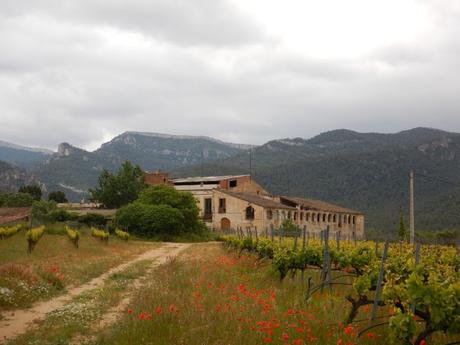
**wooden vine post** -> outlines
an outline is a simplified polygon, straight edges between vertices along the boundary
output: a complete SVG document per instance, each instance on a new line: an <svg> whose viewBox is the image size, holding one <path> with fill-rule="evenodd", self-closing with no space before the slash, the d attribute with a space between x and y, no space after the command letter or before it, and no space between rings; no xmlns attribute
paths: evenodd
<svg viewBox="0 0 460 345"><path fill-rule="evenodd" d="M384 246L383 254L382 256L379 273L377 283L375 295L372 311L371 318L371 322L375 319L382 289L382 284L384 276L384 267L388 252L389 242L390 241L386 240Z"/></svg>

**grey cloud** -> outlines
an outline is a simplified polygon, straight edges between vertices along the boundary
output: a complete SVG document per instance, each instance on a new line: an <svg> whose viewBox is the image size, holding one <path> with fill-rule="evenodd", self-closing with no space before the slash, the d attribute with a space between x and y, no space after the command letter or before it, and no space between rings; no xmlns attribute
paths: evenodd
<svg viewBox="0 0 460 345"><path fill-rule="evenodd" d="M120 1L89 2L53 1L36 0L26 8L24 2L2 2L0 9L4 20L0 20L0 46L4 47L0 56L0 139L23 144L55 148L59 142L67 141L79 146L94 147L103 140L126 130L150 131L177 134L207 135L240 142L257 143L280 137L308 137L334 128L348 128L366 131L393 131L422 125L460 131L458 90L460 82L457 72L460 62L458 58L460 25L453 27L452 22L427 40L405 45L391 45L359 58L323 60L303 57L261 36L256 24L224 2L218 0L131 2L124 19ZM104 31L104 24L113 27L115 43L109 41ZM219 32L221 25L230 27L228 33ZM127 35L117 44L117 35ZM137 30L148 38L135 34L130 30ZM162 17L153 24L148 19ZM196 8L188 10L193 2Z"/></svg>
<svg viewBox="0 0 460 345"><path fill-rule="evenodd" d="M261 28L227 0L130 0L129 2L122 0L38 0L31 2L23 2L18 4L16 0L8 0L1 5L0 12L6 15L21 16L30 14L34 15L51 17L80 24L84 23L89 25L102 26L106 25L116 28L138 31L153 38L184 45L201 45L226 46L254 44L266 38Z"/></svg>

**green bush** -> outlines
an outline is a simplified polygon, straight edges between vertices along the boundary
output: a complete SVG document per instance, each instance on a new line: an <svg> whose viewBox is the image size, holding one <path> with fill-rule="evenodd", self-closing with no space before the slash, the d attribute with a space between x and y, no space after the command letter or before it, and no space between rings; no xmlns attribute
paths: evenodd
<svg viewBox="0 0 460 345"><path fill-rule="evenodd" d="M104 216L99 214L93 213L89 213L78 216L78 222L86 225L89 227L104 227L107 223L107 218Z"/></svg>
<svg viewBox="0 0 460 345"><path fill-rule="evenodd" d="M49 193L48 198L49 201L54 201L58 203L67 203L68 201L64 192L60 191L54 191Z"/></svg>
<svg viewBox="0 0 460 345"><path fill-rule="evenodd" d="M36 185L27 185L19 188L19 193L26 193L30 195L36 201L37 201L41 200L42 194L42 192L40 186Z"/></svg>
<svg viewBox="0 0 460 345"><path fill-rule="evenodd" d="M202 232L203 228L203 224L199 218L199 210L195 199L191 193L178 191L173 187L165 185L160 185L156 186L152 186L145 189L140 192L138 202L150 205L167 205L175 209L179 210L183 217L183 227L188 232Z"/></svg>
<svg viewBox="0 0 460 345"><path fill-rule="evenodd" d="M43 200L39 201L35 201L32 206L31 214L33 219L39 220L43 222L49 223L70 221L71 220L75 220L76 216L75 216L63 209L57 207L57 203L54 201L48 201Z"/></svg>
<svg viewBox="0 0 460 345"><path fill-rule="evenodd" d="M0 207L29 207L33 205L34 200L30 194L26 193L0 193Z"/></svg>
<svg viewBox="0 0 460 345"><path fill-rule="evenodd" d="M180 211L168 205L148 205L137 202L125 206L116 211L116 225L138 235L150 237L159 234L179 234L185 231L184 222L184 217Z"/></svg>

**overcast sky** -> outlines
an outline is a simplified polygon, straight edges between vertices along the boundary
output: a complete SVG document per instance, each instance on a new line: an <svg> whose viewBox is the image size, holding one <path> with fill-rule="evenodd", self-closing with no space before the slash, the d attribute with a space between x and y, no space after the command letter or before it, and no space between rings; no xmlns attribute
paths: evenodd
<svg viewBox="0 0 460 345"><path fill-rule="evenodd" d="M460 1L453 0L125 0L0 0L0 140L54 149L63 141L88 149L94 149L114 136L128 130L210 136L229 141L260 144L274 138L293 137L307 138L328 130L346 128L362 131L392 132L419 126L433 127L460 132Z"/></svg>

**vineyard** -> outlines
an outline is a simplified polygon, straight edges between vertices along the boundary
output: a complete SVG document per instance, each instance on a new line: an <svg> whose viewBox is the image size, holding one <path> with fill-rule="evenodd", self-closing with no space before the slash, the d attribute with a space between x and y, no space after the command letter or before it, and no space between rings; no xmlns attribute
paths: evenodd
<svg viewBox="0 0 460 345"><path fill-rule="evenodd" d="M349 292L344 297L343 302L349 312L343 324L356 326L358 338L372 330L386 327L393 343L422 345L427 344L431 335L438 333L458 336L460 332L460 256L456 248L427 245L414 247L404 243L378 243L366 241L344 241L330 239L328 230L324 230L320 239L312 239L304 232L302 238L276 238L272 235L261 238L241 233L236 236L225 236L224 240L227 246L237 251L240 255L244 252L254 253L260 259L270 259L281 280L289 276L294 277L298 272L301 276L301 284L305 284L304 297L307 302L314 294L333 293L335 289L349 286ZM371 307L370 318L357 320L359 310ZM320 270L319 281L313 283L310 272ZM460 344L459 340L449 344Z"/></svg>
<svg viewBox="0 0 460 345"><path fill-rule="evenodd" d="M153 244L142 244L135 241L127 242L130 234L119 231L110 236L105 230L85 228L75 228L62 224L43 225L30 228L26 222L13 225L0 227L0 311L29 306L35 301L48 299L65 291L66 286L83 283L89 279L99 275L120 262L151 248Z"/></svg>

